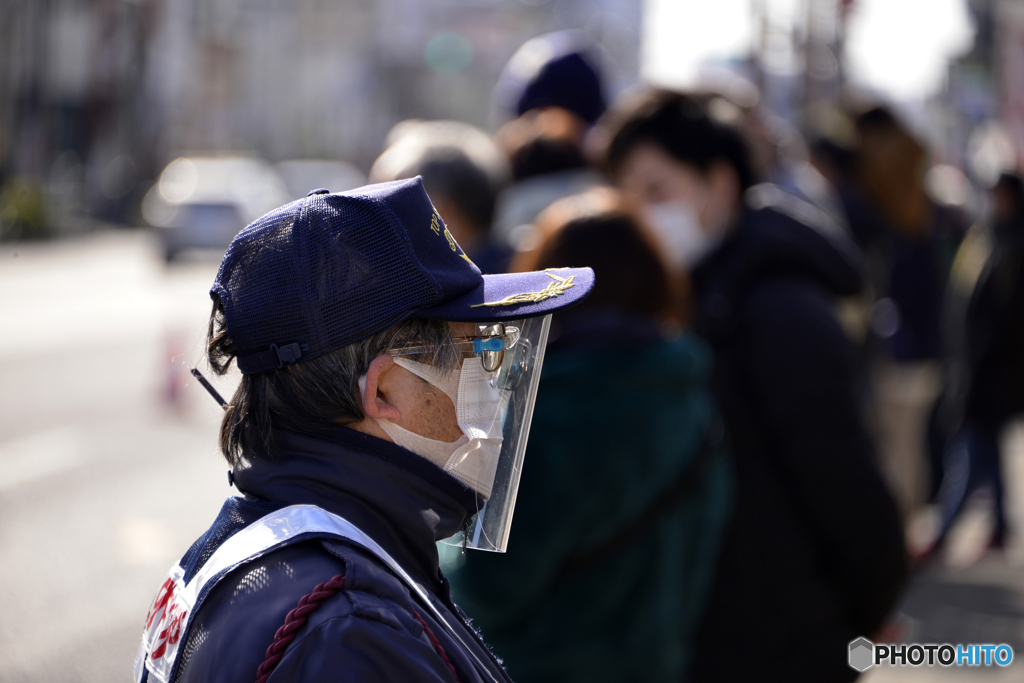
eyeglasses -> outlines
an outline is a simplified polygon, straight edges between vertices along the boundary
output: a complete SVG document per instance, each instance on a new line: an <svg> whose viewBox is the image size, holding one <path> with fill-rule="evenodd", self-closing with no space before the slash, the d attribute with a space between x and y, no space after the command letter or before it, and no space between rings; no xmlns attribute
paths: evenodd
<svg viewBox="0 0 1024 683"><path fill-rule="evenodd" d="M520 329L514 326L506 326L500 323L481 326L480 336L455 337L453 344L459 353L461 358L466 358L473 355L480 355L484 369L488 372L496 372L501 366L505 355L505 351L511 349L519 341ZM389 355L413 355L436 352L436 347L417 344L394 347L388 351Z"/></svg>

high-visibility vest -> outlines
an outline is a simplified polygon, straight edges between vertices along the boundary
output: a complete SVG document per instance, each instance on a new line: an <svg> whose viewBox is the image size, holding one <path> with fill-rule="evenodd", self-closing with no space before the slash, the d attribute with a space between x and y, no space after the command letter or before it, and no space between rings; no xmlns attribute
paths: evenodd
<svg viewBox="0 0 1024 683"><path fill-rule="evenodd" d="M140 683L148 671L147 683L170 683L177 674L176 665L180 649L195 613L218 582L234 569L258 557L296 541L311 538L331 538L353 544L376 556L410 589L474 660L485 677L496 680L445 617L435 603L437 599L410 577L406 571L376 542L348 520L313 505L292 505L273 512L245 527L226 540L201 567L188 583L183 582L185 571L179 564L171 568L169 576L158 592L147 615L141 643L134 664L134 681Z"/></svg>

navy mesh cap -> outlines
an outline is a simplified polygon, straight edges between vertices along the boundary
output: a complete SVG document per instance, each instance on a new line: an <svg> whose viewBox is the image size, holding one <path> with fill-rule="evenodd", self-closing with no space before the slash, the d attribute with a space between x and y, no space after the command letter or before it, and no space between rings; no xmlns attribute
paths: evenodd
<svg viewBox="0 0 1024 683"><path fill-rule="evenodd" d="M483 276L453 239L417 178L373 185L335 194L322 189L269 213L244 228L230 244L210 292L223 302L228 332L239 351L236 363L243 374L255 374L313 358L364 339L411 316L454 321L495 322L542 315L578 302L593 288L593 272L588 268Z"/></svg>

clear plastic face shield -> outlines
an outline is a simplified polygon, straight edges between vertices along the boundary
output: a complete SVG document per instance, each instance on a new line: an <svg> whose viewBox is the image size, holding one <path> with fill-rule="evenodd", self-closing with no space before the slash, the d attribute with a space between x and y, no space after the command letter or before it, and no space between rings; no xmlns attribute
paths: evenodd
<svg viewBox="0 0 1024 683"><path fill-rule="evenodd" d="M500 552L506 549L551 319L550 315L491 324L479 324L477 334L455 339L462 361L455 407L460 428L465 436L465 442L455 450L444 469L477 491L483 502L466 530L443 542L461 547ZM390 349L388 353L397 359L429 352L425 347L403 346Z"/></svg>

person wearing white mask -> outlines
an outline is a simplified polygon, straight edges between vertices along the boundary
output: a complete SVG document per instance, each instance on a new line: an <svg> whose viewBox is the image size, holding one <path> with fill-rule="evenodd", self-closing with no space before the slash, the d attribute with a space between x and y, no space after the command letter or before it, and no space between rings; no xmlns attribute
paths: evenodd
<svg viewBox="0 0 1024 683"><path fill-rule="evenodd" d="M651 89L618 107L606 118L606 167L617 184L639 198L670 259L691 278L694 297L693 330L710 343L715 355L710 387L728 428L736 474L736 501L704 620L699 630L690 669L691 681L748 680L801 682L851 681L859 674L847 665L847 646L854 638L876 634L896 604L908 571L901 526L895 504L877 468L859 407L854 349L835 313L836 298L857 292L862 281L860 252L825 212L774 184L758 184L736 108L721 98Z"/></svg>
<svg viewBox="0 0 1024 683"><path fill-rule="evenodd" d="M229 403L197 371L193 372L225 409L219 445L230 466L229 481L244 495L228 498L213 524L172 568L149 608L134 671L135 682L414 681L509 682L508 675L452 601L439 565L436 541L500 553L505 551L552 311L580 302L594 286L591 268L568 268L507 275L482 275L449 232L417 177L334 194L322 189L265 215L240 232L228 249L210 293L213 300L206 355L214 375L225 375L233 361L242 378Z"/></svg>
<svg viewBox="0 0 1024 683"><path fill-rule="evenodd" d="M674 266L688 270L692 268L722 242L738 217L736 202L742 182L750 183L744 172L744 180L735 167L722 160L713 161L705 170L679 162L654 142L641 142L633 151L621 173L624 188L643 200L649 223L663 242L668 258Z"/></svg>
<svg viewBox="0 0 1024 683"><path fill-rule="evenodd" d="M629 124L623 123L616 142L608 149L612 173L622 188L640 200L645 207L647 220L661 240L669 262L680 269L689 271L721 243L740 218L740 199L742 192L754 183L754 171L741 139L707 113L702 102L696 98L688 98L679 102L672 115L666 117L664 112L654 120L645 123L647 129L634 136ZM688 135L675 129L673 118L692 119L703 129ZM628 137L629 150L621 149Z"/></svg>

